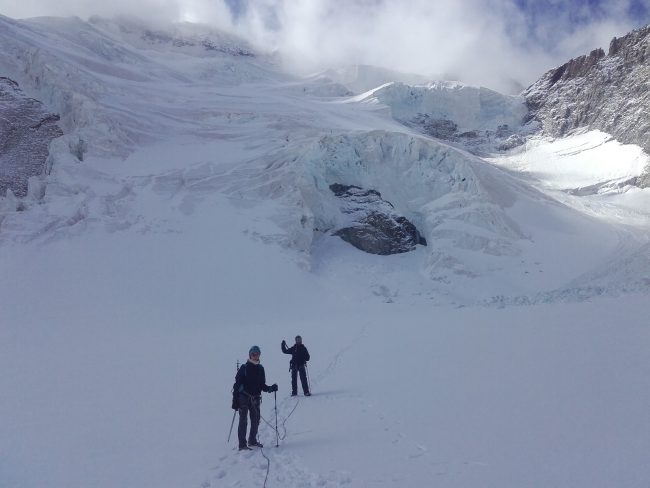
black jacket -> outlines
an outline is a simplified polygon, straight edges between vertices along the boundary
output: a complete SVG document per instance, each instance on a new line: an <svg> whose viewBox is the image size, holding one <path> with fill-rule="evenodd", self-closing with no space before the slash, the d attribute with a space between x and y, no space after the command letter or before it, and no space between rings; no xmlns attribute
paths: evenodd
<svg viewBox="0 0 650 488"><path fill-rule="evenodd" d="M281 344L283 354L292 354L291 365L294 367L299 367L304 365L310 360L310 356L308 351L304 344L296 344L288 349L284 343Z"/></svg>
<svg viewBox="0 0 650 488"><path fill-rule="evenodd" d="M259 396L262 391L269 392L269 387L265 382L265 372L264 367L260 364L256 364L248 361L241 366L236 375L235 382L233 389L235 393L247 393L253 396Z"/></svg>

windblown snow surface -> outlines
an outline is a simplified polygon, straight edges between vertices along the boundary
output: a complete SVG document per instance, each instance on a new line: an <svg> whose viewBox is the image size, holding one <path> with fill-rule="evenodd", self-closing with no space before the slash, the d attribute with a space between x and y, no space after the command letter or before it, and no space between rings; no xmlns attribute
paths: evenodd
<svg viewBox="0 0 650 488"><path fill-rule="evenodd" d="M49 176L30 179L30 195L20 202L10 196L0 200L0 482L2 488L441 487L647 488L650 483L650 334L647 316L650 281L650 192L631 185L649 159L638 147L621 145L600 132L579 133L558 141L535 138L506 154L483 158L404 126L398 120L436 107L468 129L491 129L517 108L518 100L459 85L420 86L415 102L405 84L359 96L326 75L299 80L281 74L274 58L257 53L240 41L192 24L165 30L147 29L136 22L68 19L0 20L0 75L15 79L23 90L59 114L65 135L51 144ZM331 234L343 217L329 186L336 183L375 190L418 227L429 245L390 257L365 254ZM229 444L231 390L236 366L254 343L261 347L268 383L279 383L277 398L264 394L260 438L265 448L240 454L236 449L236 424ZM287 356L281 354L279 341L301 334L311 354L309 374L314 396L291 398Z"/></svg>

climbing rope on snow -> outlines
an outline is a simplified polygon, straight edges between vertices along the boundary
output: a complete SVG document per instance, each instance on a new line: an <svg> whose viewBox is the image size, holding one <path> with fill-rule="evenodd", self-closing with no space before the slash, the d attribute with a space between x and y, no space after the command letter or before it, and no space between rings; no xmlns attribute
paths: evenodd
<svg viewBox="0 0 650 488"><path fill-rule="evenodd" d="M278 436L281 440L285 439L287 434L286 425L287 420L289 419L296 409L299 403L299 400L297 400L293 408L287 417L283 420L282 425L285 434L280 437L279 433L275 427L262 416L260 411L260 417L271 429L275 431ZM266 488L268 478L270 471L271 461L269 457L264 453L264 448L260 448L260 452L262 456L266 459L267 463L266 473L263 485L263 488Z"/></svg>
<svg viewBox="0 0 650 488"><path fill-rule="evenodd" d="M284 433L280 438L282 440L286 439L287 434L286 423L288 419L289 419L296 409L299 403L299 400L296 400L296 403L293 408L289 414L282 422L282 426Z"/></svg>
<svg viewBox="0 0 650 488"><path fill-rule="evenodd" d="M262 455L267 461L267 465L266 474L263 485L263 488L266 488L266 486L268 478L270 471L270 467L271 463L270 458L268 458L264 452L264 448L260 448L260 451Z"/></svg>
<svg viewBox="0 0 650 488"><path fill-rule="evenodd" d="M260 415L261 419L273 430L278 434L280 440L284 440L286 438L287 434L286 423L287 421L295 411L300 401L298 400L297 399L296 403L293 408L290 412L289 415L286 416L282 422L282 428L284 432L285 433L281 435L271 423L267 421L264 417Z"/></svg>

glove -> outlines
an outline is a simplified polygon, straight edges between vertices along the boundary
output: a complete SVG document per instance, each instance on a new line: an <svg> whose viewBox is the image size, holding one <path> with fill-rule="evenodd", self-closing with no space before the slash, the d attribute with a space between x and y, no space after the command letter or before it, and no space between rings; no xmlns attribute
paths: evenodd
<svg viewBox="0 0 650 488"><path fill-rule="evenodd" d="M238 410L239 408L239 404L238 395L235 393L233 393L232 404L232 409L234 410Z"/></svg>
<svg viewBox="0 0 650 488"><path fill-rule="evenodd" d="M286 341L284 340L283 339L281 345L285 347L286 347Z"/></svg>
<svg viewBox="0 0 650 488"><path fill-rule="evenodd" d="M277 392L278 390L278 385L276 384L274 384L269 387L269 392Z"/></svg>

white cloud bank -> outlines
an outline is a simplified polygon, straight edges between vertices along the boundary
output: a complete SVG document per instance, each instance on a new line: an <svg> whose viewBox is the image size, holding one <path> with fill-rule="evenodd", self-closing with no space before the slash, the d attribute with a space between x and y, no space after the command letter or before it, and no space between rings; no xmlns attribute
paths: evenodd
<svg viewBox="0 0 650 488"><path fill-rule="evenodd" d="M625 33L639 23L639 19L630 19L627 13L630 0L612 0L596 15L585 9L578 25L567 13L537 16L534 22L511 0L251 0L235 26L224 0L57 0L0 0L0 14L17 18L46 15L87 17L94 14L105 16L132 15L157 21L182 20L207 23L238 32L259 45L282 52L289 68L306 72L346 64L368 64L427 75L432 78L456 79L473 84L478 84L511 93L532 82L546 70L597 47L606 47L611 37Z"/></svg>

